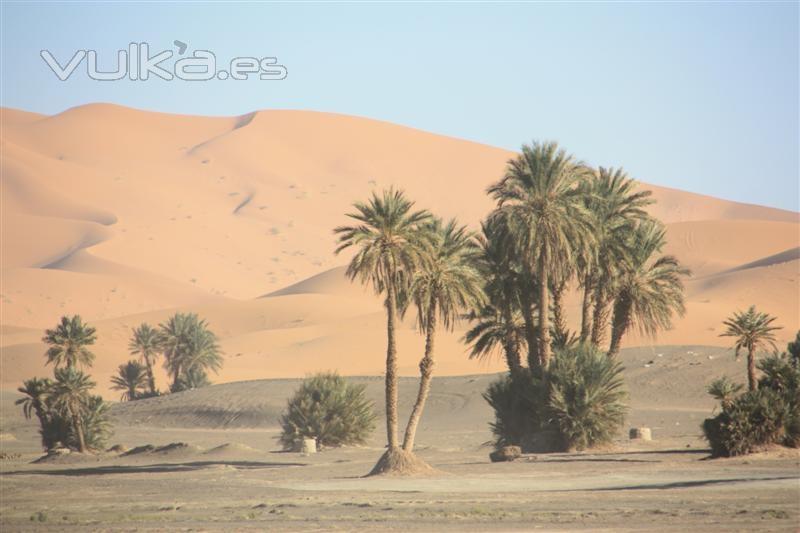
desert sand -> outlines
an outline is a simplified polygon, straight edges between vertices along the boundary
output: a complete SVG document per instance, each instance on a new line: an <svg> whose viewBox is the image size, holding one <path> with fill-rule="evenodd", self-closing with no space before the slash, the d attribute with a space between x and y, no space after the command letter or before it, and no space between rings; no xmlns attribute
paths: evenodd
<svg viewBox="0 0 800 533"><path fill-rule="evenodd" d="M11 109L2 109L2 375L0 387L15 388L24 378L45 374L41 334L64 314L77 313L98 328L97 361L92 373L108 398L109 378L126 359L130 329L144 321L156 324L178 309L199 312L219 336L227 360L216 382L301 376L324 368L348 375L378 375L382 371L383 321L380 300L342 276L348 255L335 256L332 228L343 223L353 201L366 198L369 192L393 185L404 189L418 204L446 217L454 216L475 228L492 206L484 189L502 175L509 151L369 119L307 111L261 111L237 117L200 117L148 112L107 104L89 104L48 117ZM688 314L656 339L627 337L628 347L687 344L726 346L729 340L717 337L724 317L751 304L780 318L779 343L784 344L800 326L800 220L797 213L733 202L642 183L658 201L650 211L668 224L669 251L695 272L687 287ZM460 375L503 370L501 361L480 363L466 359L461 328L440 335L437 374ZM410 313L399 334L401 374L414 375L423 344ZM567 304L573 328L578 314L576 296Z"/></svg>
<svg viewBox="0 0 800 533"><path fill-rule="evenodd" d="M713 410L713 401L695 385L723 372L743 381L743 366L721 348L685 346L660 349L627 349L622 352L630 398L629 426L650 425L655 440L647 442L628 441L624 433L609 448L582 453L527 455L512 463L490 463L488 459L491 411L480 395L495 375L435 377L429 403L421 422L417 452L438 471L426 477L363 478L383 451L385 437L379 426L365 446L328 450L309 456L279 450L277 418L300 380L257 380L227 384L114 406L115 434L110 443L123 445L129 451L86 456L78 454L40 460L35 426L10 405L16 395L7 392L0 395L4 415L2 450L11 457L1 461L4 500L0 523L4 530L166 529L319 531L392 530L429 531L556 530L765 531L795 530L800 520L800 456L796 450L774 450L741 458L709 460L705 441L700 438L699 423ZM378 377L352 377L353 381L366 384L368 396L382 415L382 380ZM400 379L401 417L407 416L417 381L411 378ZM150 444L149 452L135 449Z"/></svg>

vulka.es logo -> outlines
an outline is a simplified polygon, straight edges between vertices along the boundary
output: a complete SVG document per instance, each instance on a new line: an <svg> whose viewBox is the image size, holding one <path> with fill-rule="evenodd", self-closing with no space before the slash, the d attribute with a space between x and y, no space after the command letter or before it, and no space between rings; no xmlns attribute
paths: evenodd
<svg viewBox="0 0 800 533"><path fill-rule="evenodd" d="M287 68L279 63L276 57L234 57L226 64L228 68L218 70L217 59L213 52L206 50L194 50L190 56L182 57L189 47L186 43L176 40L173 43L177 51L177 56L172 49L151 53L149 44L145 42L131 43L128 48L117 51L115 70L101 70L97 50L78 50L62 65L49 50L41 50L40 55L46 64L59 80L66 81L77 71L81 63L85 63L86 75L91 79L99 81L115 81L124 79L146 81L155 77L168 81L176 79L187 81L208 81L213 79L226 80L247 80L253 75L262 80L284 80L288 74ZM178 58L171 62L174 56Z"/></svg>

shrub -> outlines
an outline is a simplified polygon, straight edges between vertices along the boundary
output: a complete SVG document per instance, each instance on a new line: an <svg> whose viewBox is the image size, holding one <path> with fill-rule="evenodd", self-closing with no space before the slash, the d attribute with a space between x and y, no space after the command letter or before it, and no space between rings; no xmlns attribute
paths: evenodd
<svg viewBox="0 0 800 533"><path fill-rule="evenodd" d="M495 438L494 445L497 450L507 446L520 446L528 452L530 437L543 428L543 409L547 394L542 379L534 375L526 368L514 375L508 374L490 384L483 396L495 412L495 420L489 424Z"/></svg>
<svg viewBox="0 0 800 533"><path fill-rule="evenodd" d="M84 433L84 440L88 449L93 450L104 450L112 433L109 412L110 406L99 396L89 396L86 401L85 409L82 416L82 425ZM68 418L51 407L47 412L43 426L40 431L43 445L48 450L59 446L63 446L73 449L78 449L78 439Z"/></svg>
<svg viewBox="0 0 800 533"><path fill-rule="evenodd" d="M558 353L547 372L549 389L548 411L551 421L561 434L565 449L570 450L574 449L581 450L610 442L623 425L627 408L624 403L626 396L623 386L622 367L620 363L589 345L583 345L572 349L565 350Z"/></svg>
<svg viewBox="0 0 800 533"><path fill-rule="evenodd" d="M712 449L712 455L729 457L751 453L761 446L782 441L785 435L784 429L788 413L783 397L773 389L762 388L744 393L722 408L721 412L716 417L705 420L702 427L706 438Z"/></svg>
<svg viewBox="0 0 800 533"><path fill-rule="evenodd" d="M490 425L495 438L494 444L497 449L517 444L526 452L560 451L592 447L611 441L623 424L626 411L621 365L591 346L577 345L556 352L556 356L547 371L536 370L532 373L526 369L514 377L507 375L490 385L483 397L494 410L495 420Z"/></svg>
<svg viewBox="0 0 800 533"><path fill-rule="evenodd" d="M288 402L287 410L280 420L283 430L280 441L285 450L299 450L304 438L315 438L319 447L334 447L364 443L375 426L375 416L372 402L364 397L365 386L348 383L344 378L334 373L321 373L304 380L300 387Z"/></svg>
<svg viewBox="0 0 800 533"><path fill-rule="evenodd" d="M743 384L736 383L726 376L724 376L713 381L707 388L707 393L717 400L720 401L723 407L729 405L744 388Z"/></svg>

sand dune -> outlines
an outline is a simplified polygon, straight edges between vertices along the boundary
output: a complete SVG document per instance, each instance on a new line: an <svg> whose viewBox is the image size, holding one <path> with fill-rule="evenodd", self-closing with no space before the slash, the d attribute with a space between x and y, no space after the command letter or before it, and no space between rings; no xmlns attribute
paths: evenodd
<svg viewBox="0 0 800 533"><path fill-rule="evenodd" d="M22 379L44 372L41 333L66 313L78 313L98 327L97 361L93 373L104 391L116 366L126 360L129 329L144 321L157 325L177 309L201 312L219 335L227 360L218 381L299 376L320 369L337 369L346 374L380 374L385 324L380 299L343 276L348 255L334 256L333 227L343 223L352 202L390 184L404 188L420 205L475 226L491 207L484 189L502 174L509 151L369 119L306 111L262 111L237 117L198 117L147 112L106 104L92 104L49 117L5 108L2 115L2 387L16 386ZM643 184L654 191L653 213L668 223L668 249L695 272L688 286L688 315L656 340L631 337L626 345L681 344L728 345L718 337L719 322L733 310L753 303L780 317L782 344L800 327L798 312L800 224L797 213L739 203ZM439 337L438 374L467 374L502 370L500 361L481 363L467 360L459 328ZM410 312L399 332L402 374L414 375L423 344ZM566 302L574 327L578 302L574 294Z"/></svg>

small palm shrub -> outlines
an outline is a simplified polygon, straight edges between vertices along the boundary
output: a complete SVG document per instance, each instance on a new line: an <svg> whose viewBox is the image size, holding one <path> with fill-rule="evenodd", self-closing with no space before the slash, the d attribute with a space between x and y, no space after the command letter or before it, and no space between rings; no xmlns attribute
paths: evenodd
<svg viewBox="0 0 800 533"><path fill-rule="evenodd" d="M375 416L372 402L366 399L364 394L365 386L349 383L336 373L320 373L304 380L300 387L288 402L287 409L279 421L283 429L280 441L285 450L299 450L304 438L315 438L319 447L334 447L364 443L375 427Z"/></svg>
<svg viewBox="0 0 800 533"><path fill-rule="evenodd" d="M211 385L211 382L206 372L202 367L194 366L181 373L175 382L171 385L171 393L180 392L205 387Z"/></svg>
<svg viewBox="0 0 800 533"><path fill-rule="evenodd" d="M531 436L543 427L543 408L548 394L541 377L530 372L526 367L514 374L508 374L490 384L483 396L495 412L495 420L489 424L494 437L494 444L497 449L507 446L515 445L527 450Z"/></svg>
<svg viewBox="0 0 800 533"><path fill-rule="evenodd" d="M626 394L623 388L622 367L618 362L589 345L575 345L558 351L547 371L525 369L514 377L507 375L490 385L484 397L494 411L495 419L490 425L495 438L494 443L497 448L509 445L520 445L524 451L554 451L579 450L603 444L612 440L622 426L627 409L624 402Z"/></svg>
<svg viewBox="0 0 800 533"><path fill-rule="evenodd" d="M784 430L788 412L782 396L772 389L763 388L744 393L722 408L721 412L716 417L704 420L702 428L712 450L712 455L730 457L755 452L758 447L782 441L785 435Z"/></svg>
<svg viewBox="0 0 800 533"><path fill-rule="evenodd" d="M99 396L94 395L86 397L84 410L81 418L85 444L89 450L103 450L112 434L110 415L109 416L110 405ZM43 447L48 450L61 446L78 450L79 444L69 417L49 406L40 431Z"/></svg>
<svg viewBox="0 0 800 533"><path fill-rule="evenodd" d="M705 420L702 426L705 435L714 456L731 456L747 454L767 444L781 444L794 447L800 447L800 368L795 365L792 358L786 354L779 355L775 354L767 357L757 363L761 374L757 389L738 396L735 396L742 386L734 387L727 378L717 379L709 388L709 393L721 402L721 411L716 417Z"/></svg>
<svg viewBox="0 0 800 533"><path fill-rule="evenodd" d="M548 409L551 423L556 426L562 437L565 449L570 450L581 450L610 442L623 425L627 408L624 402L626 395L623 386L622 367L620 363L590 345L584 345L571 349L558 352L548 371L549 396Z"/></svg>
<svg viewBox="0 0 800 533"><path fill-rule="evenodd" d="M779 355L775 354L762 359L758 364L758 368L763 373L759 381L759 388L768 388L781 395L786 408L786 417L784 425L784 433L783 444L792 447L800 447L800 366L796 365L792 354L783 354ZM792 343L789 343L789 350L792 350Z"/></svg>
<svg viewBox="0 0 800 533"><path fill-rule="evenodd" d="M726 376L724 376L713 381L707 388L707 393L720 402L723 407L729 405L744 388L743 384L736 383Z"/></svg>

